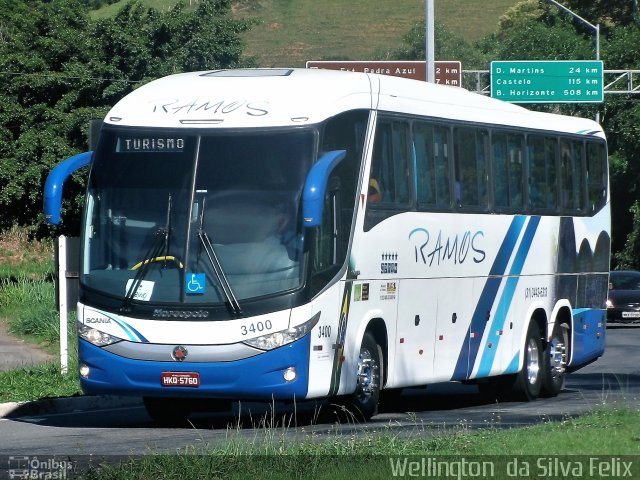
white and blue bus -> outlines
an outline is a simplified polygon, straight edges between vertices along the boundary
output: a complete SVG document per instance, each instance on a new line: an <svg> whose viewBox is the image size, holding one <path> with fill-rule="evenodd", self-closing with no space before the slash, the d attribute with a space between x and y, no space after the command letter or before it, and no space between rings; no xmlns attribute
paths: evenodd
<svg viewBox="0 0 640 480"><path fill-rule="evenodd" d="M566 374L597 359L604 352L610 237L607 148L602 128L592 120L535 112L457 88L379 75L303 69L217 70L173 75L142 86L121 100L105 117L96 150L70 158L51 171L45 189L45 212L51 223L59 222L63 181L79 167L90 165L81 244L80 288L78 308L79 368L82 388L86 393L141 396L154 419L186 418L196 401L339 399L349 402L365 419L376 414L380 392L449 381L477 383L481 392L512 392L524 399L558 395Z"/></svg>

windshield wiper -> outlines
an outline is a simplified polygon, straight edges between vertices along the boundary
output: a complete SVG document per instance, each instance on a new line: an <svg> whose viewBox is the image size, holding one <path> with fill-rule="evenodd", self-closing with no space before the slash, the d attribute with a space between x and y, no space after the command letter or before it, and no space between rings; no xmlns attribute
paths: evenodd
<svg viewBox="0 0 640 480"><path fill-rule="evenodd" d="M143 280L146 276L151 264L157 258L162 258L159 253L164 252L165 269L168 254L171 226L172 197L169 193L167 208L166 222L164 227L158 228L154 234L156 237L145 254L142 262L140 262L134 278L126 292L123 303L120 309L122 311L129 311L131 302L135 297L137 291Z"/></svg>
<svg viewBox="0 0 640 480"><path fill-rule="evenodd" d="M212 267L219 284L230 308L234 314L238 316L242 315L242 309L235 295L225 274L221 264L215 251L212 243L207 233L203 230L204 208L204 198L203 202L199 228L198 232L198 236Z"/></svg>

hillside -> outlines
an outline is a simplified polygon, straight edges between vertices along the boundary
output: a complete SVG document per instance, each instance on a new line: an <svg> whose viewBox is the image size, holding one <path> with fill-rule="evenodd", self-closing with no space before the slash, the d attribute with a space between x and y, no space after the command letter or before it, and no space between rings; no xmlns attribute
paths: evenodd
<svg viewBox="0 0 640 480"><path fill-rule="evenodd" d="M260 66L303 66L307 60L330 59L364 60L378 58L386 52L400 46L403 37L413 25L423 20L425 16L425 0L376 0L374 9L370 0L242 0L237 2L234 10L237 14L262 21L244 36L247 44L246 54L256 58ZM472 42L494 31L499 17L511 6L516 4L517 0L436 0L435 5L435 20L444 24L453 32Z"/></svg>
<svg viewBox="0 0 640 480"><path fill-rule="evenodd" d="M411 27L424 19L426 0L320 0L234 0L235 16L254 19L260 22L251 31L244 35L247 56L254 57L260 66L303 66L307 60L331 59L365 60L378 58L387 51L398 47ZM516 4L519 0L435 0L435 16L437 21L446 25L451 31L472 42L494 31L500 16L510 7ZM177 0L142 0L148 5L161 10L170 8ZM122 1L93 13L95 17L111 15L127 0ZM188 4L195 4L198 0L184 0Z"/></svg>

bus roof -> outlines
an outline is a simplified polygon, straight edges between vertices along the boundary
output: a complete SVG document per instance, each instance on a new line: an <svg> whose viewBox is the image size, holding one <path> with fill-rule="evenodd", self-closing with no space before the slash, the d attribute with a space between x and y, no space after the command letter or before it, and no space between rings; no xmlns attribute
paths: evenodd
<svg viewBox="0 0 640 480"><path fill-rule="evenodd" d="M105 121L110 124L147 127L190 128L259 128L307 125L317 123L341 112L356 109L369 109L489 124L521 126L532 129L604 136L601 128L596 122L587 119L536 112L459 88L382 75L315 69L252 69L222 70L176 74L153 81L135 90L115 105L107 115Z"/></svg>

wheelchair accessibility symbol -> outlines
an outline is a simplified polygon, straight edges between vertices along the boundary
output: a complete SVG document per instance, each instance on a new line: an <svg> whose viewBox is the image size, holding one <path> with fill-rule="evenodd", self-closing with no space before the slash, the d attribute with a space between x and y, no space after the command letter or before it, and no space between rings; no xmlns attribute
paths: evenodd
<svg viewBox="0 0 640 480"><path fill-rule="evenodd" d="M206 285L206 278L204 273L193 273L189 272L186 276L185 283L185 293L191 295L204 294Z"/></svg>

